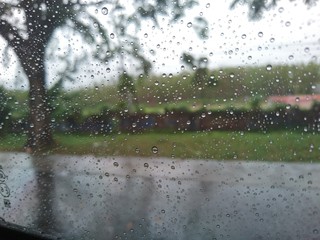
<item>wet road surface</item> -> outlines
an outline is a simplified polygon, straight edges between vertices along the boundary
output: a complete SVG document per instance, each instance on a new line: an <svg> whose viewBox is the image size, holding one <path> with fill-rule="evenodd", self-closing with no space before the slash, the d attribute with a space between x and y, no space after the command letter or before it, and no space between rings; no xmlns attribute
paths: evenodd
<svg viewBox="0 0 320 240"><path fill-rule="evenodd" d="M6 221L59 236L63 239L220 239L320 239L320 164L294 164L284 163L181 160L154 158L125 158L81 156L60 156L34 157L21 153L0 153L0 169L0 216Z"/></svg>

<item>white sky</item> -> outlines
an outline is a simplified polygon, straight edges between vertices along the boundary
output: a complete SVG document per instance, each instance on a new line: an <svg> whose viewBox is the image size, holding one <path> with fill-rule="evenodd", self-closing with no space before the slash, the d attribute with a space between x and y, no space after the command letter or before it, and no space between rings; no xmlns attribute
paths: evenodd
<svg viewBox="0 0 320 240"><path fill-rule="evenodd" d="M153 70L156 74L169 73L175 74L180 72L182 63L179 58L182 52L188 52L199 56L208 57L210 68L219 68L225 66L277 64L289 64L313 61L319 62L320 50L320 7L316 6L309 8L300 1L280 1L277 7L265 13L263 18L258 21L249 21L248 17L247 6L237 6L234 10L229 10L230 1L208 1L200 1L200 5L190 10L184 20L174 25L168 25L165 19L161 24L162 30L152 28L153 24L146 22L138 33L144 51L150 60L154 61ZM98 66L92 59L84 64L75 84L67 83L66 87L73 88L93 85L106 84L113 80L119 69L112 62L107 66ZM27 89L28 83L22 79L17 81L15 77L16 68L16 60L12 59L8 68L1 67L0 75L1 83L9 88L25 86ZM193 17L202 15L209 23L209 38L205 40L199 39L192 28L188 28L187 24L193 21ZM50 86L55 80L55 73L58 63L48 65L48 80ZM128 63L128 71L133 71L134 67ZM156 55L149 54L150 49L155 50ZM111 69L110 73L105 72L107 67ZM0 40L0 49L3 44ZM148 36L144 37L146 32Z"/></svg>

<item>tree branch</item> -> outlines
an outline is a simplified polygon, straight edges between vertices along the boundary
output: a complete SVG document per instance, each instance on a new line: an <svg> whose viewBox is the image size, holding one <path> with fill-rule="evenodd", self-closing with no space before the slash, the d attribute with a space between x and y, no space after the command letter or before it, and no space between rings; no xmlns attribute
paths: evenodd
<svg viewBox="0 0 320 240"><path fill-rule="evenodd" d="M14 48L18 47L21 41L23 40L16 29L10 24L5 20L1 19L0 22L0 34L7 42L12 48Z"/></svg>

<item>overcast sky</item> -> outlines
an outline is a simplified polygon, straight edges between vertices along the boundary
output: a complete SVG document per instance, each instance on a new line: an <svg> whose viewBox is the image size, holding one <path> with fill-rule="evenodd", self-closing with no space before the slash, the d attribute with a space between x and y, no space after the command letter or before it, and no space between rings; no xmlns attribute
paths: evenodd
<svg viewBox="0 0 320 240"><path fill-rule="evenodd" d="M208 57L210 68L220 68L225 66L262 65L290 64L313 61L319 62L320 46L320 7L316 6L309 8L300 1L282 1L273 9L264 13L263 18L258 21L249 21L248 16L247 6L238 6L232 10L228 9L232 0L220 1L200 1L200 5L190 10L185 18L174 25L168 25L165 19L161 24L162 29L154 29L152 22L146 22L138 33L145 55L154 62L153 71L158 74L167 73L178 74L183 64L180 60L181 53L186 52L199 56ZM75 84L67 83L66 87L75 88L81 86L105 84L112 82L119 69L112 61L108 66L96 66L90 59L90 64L84 64ZM16 61L12 58L8 68L1 67L0 78L2 83L7 87L28 87L27 81L21 77L18 82L14 76L17 70ZM198 38L193 29L188 23L192 23L195 16L203 16L209 23L209 38L205 40ZM57 64L48 65L48 85L54 84ZM134 67L128 63L127 67L129 71L133 71ZM155 55L150 54L151 49L155 51ZM0 42L1 49L4 41ZM112 71L106 72L107 67Z"/></svg>

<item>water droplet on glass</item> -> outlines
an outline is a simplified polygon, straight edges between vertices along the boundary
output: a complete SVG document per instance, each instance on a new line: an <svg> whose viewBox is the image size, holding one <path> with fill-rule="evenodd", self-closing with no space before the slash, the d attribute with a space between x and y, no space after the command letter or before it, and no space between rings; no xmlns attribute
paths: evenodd
<svg viewBox="0 0 320 240"><path fill-rule="evenodd" d="M285 10L283 9L285 8L281 7L277 10L281 13Z"/></svg>
<svg viewBox="0 0 320 240"><path fill-rule="evenodd" d="M272 71L272 65L267 65L266 70L270 71L271 69Z"/></svg>
<svg viewBox="0 0 320 240"><path fill-rule="evenodd" d="M138 153L140 152L140 149L139 148L135 148L135 152Z"/></svg>
<svg viewBox="0 0 320 240"><path fill-rule="evenodd" d="M111 39L114 39L115 36L114 33L111 33L110 36Z"/></svg>
<svg viewBox="0 0 320 240"><path fill-rule="evenodd" d="M155 85L158 86L159 84L159 82L157 81L155 81Z"/></svg>
<svg viewBox="0 0 320 240"><path fill-rule="evenodd" d="M152 147L152 152L155 154L159 153L158 152L158 148L155 146Z"/></svg>
<svg viewBox="0 0 320 240"><path fill-rule="evenodd" d="M307 46L304 50L307 54L310 50Z"/></svg>
<svg viewBox="0 0 320 240"><path fill-rule="evenodd" d="M148 168L149 166L149 164L148 163L144 163L144 167Z"/></svg>
<svg viewBox="0 0 320 240"><path fill-rule="evenodd" d="M263 37L263 32L259 32L258 35L259 37Z"/></svg>
<svg viewBox="0 0 320 240"><path fill-rule="evenodd" d="M188 28L191 28L192 27L192 23L190 21L187 25Z"/></svg>
<svg viewBox="0 0 320 240"><path fill-rule="evenodd" d="M244 39L246 38L246 34L242 34L241 38Z"/></svg>
<svg viewBox="0 0 320 240"><path fill-rule="evenodd" d="M146 34L145 32L144 37L147 38L148 36L147 32Z"/></svg>
<svg viewBox="0 0 320 240"><path fill-rule="evenodd" d="M116 168L117 166L118 168L119 164L118 162L114 162L113 164Z"/></svg>
<svg viewBox="0 0 320 240"><path fill-rule="evenodd" d="M210 7L210 3L207 3L206 6L206 8L209 8Z"/></svg>
<svg viewBox="0 0 320 240"><path fill-rule="evenodd" d="M289 27L291 24L290 20L289 22L288 20L285 24L286 27Z"/></svg>
<svg viewBox="0 0 320 240"><path fill-rule="evenodd" d="M270 38L270 42L273 43L275 40L275 38Z"/></svg>
<svg viewBox="0 0 320 240"><path fill-rule="evenodd" d="M288 59L289 57L289 60L293 60L294 58L294 56L293 55L289 55Z"/></svg>
<svg viewBox="0 0 320 240"><path fill-rule="evenodd" d="M101 11L103 15L107 15L108 13L108 9L105 7L103 7Z"/></svg>

